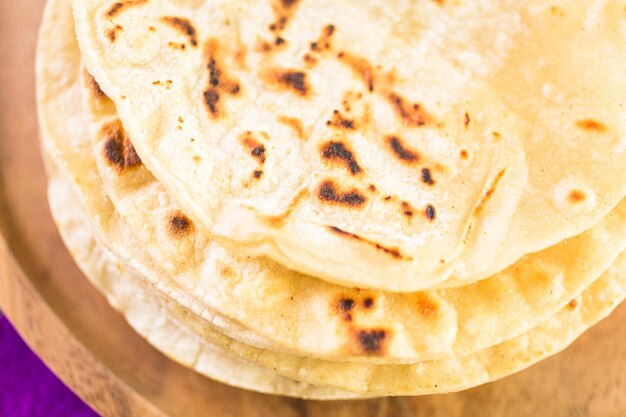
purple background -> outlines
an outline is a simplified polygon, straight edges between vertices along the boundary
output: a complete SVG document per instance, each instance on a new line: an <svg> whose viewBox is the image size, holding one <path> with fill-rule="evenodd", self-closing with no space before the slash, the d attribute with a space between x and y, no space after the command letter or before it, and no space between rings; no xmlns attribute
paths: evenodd
<svg viewBox="0 0 626 417"><path fill-rule="evenodd" d="M87 406L60 381L27 346L10 324L0 313L0 416L5 417L97 417L98 415Z"/></svg>

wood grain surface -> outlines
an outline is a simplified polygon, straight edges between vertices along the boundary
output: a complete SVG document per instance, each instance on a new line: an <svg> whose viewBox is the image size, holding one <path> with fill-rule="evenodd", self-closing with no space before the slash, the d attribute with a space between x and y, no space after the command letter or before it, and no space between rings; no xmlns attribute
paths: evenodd
<svg viewBox="0 0 626 417"><path fill-rule="evenodd" d="M88 283L73 264L55 230L47 210L44 173L38 150L36 113L34 101L34 48L44 0L0 0L0 306L28 343L66 384L104 416L189 417L263 417L389 416L397 417L420 416L524 416L613 417L626 416L626 305L622 305L612 316L589 331L566 351L514 376L461 393L423 397L337 402L302 401L252 393L228 387L209 380L166 359L133 332L124 321Z"/></svg>

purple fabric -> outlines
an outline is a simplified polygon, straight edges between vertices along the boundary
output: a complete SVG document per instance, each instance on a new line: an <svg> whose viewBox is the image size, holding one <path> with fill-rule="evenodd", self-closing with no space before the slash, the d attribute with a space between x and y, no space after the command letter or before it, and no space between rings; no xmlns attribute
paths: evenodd
<svg viewBox="0 0 626 417"><path fill-rule="evenodd" d="M97 417L98 415L87 406L62 383L27 346L6 319L2 317L0 312L0 416L5 417Z"/></svg>

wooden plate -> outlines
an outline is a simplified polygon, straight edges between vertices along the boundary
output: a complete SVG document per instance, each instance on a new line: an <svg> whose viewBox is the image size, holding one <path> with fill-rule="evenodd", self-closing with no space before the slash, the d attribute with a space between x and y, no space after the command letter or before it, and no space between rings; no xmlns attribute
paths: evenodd
<svg viewBox="0 0 626 417"><path fill-rule="evenodd" d="M626 416L626 304L609 318L588 332L566 351L526 371L503 380L461 393L423 397L344 402L312 402L256 394L221 385L173 363L153 349L132 331L124 321L88 283L73 264L58 236L49 216L45 194L45 179L38 148L34 92L34 51L37 31L44 0L0 1L0 305L27 342L58 375L61 379L104 416L239 417L288 416L463 416L486 415L529 416Z"/></svg>

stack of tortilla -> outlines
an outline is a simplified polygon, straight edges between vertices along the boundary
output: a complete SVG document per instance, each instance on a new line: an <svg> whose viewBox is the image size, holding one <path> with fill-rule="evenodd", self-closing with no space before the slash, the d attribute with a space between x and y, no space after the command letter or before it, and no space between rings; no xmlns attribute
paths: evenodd
<svg viewBox="0 0 626 417"><path fill-rule="evenodd" d="M37 69L38 100L42 145L48 169L50 206L62 237L80 268L141 335L172 358L212 378L247 389L297 397L326 399L427 394L462 390L509 375L558 352L612 311L626 295L626 164L626 23L623 0L531 0L425 1L402 0L49 0L40 32Z"/></svg>

